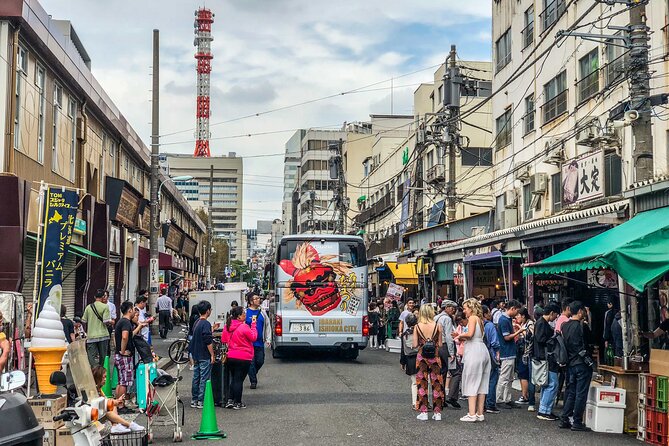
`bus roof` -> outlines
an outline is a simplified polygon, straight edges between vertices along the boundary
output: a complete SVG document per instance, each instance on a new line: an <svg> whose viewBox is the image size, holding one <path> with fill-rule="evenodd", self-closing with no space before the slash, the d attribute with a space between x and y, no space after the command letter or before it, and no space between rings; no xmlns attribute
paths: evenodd
<svg viewBox="0 0 669 446"><path fill-rule="evenodd" d="M282 242L288 240L319 240L323 239L328 240L354 240L363 243L363 239L361 237L353 235L327 234L317 234L306 233L302 234L285 235L281 239Z"/></svg>

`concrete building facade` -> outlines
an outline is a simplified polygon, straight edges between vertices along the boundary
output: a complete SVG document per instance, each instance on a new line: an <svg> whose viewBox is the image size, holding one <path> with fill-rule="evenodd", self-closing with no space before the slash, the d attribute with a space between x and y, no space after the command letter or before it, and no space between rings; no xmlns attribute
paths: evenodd
<svg viewBox="0 0 669 446"><path fill-rule="evenodd" d="M296 212L296 202L294 202L294 194L299 174L299 170L301 162L301 156L302 140L305 136L306 130L301 129L296 131L292 137L285 143L284 170L283 197L282 202L282 210L283 232L287 234L297 233L297 222L293 219Z"/></svg>

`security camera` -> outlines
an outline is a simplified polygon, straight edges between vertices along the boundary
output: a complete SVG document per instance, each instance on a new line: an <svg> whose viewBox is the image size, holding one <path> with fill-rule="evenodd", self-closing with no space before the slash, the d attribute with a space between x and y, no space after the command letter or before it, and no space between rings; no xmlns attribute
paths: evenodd
<svg viewBox="0 0 669 446"><path fill-rule="evenodd" d="M630 124L634 121L636 121L639 117L639 112L636 110L629 110L624 113L624 121L626 124Z"/></svg>

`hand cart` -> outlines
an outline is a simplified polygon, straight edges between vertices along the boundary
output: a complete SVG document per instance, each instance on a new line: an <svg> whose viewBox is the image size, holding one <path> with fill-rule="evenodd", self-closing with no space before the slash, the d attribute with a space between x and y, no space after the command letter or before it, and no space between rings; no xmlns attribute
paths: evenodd
<svg viewBox="0 0 669 446"><path fill-rule="evenodd" d="M148 394L148 404L145 411L148 422L147 424L148 440L150 444L153 440L153 425L164 426L174 426L173 437L173 442L181 442L183 439L183 433L182 428L184 424L184 404L179 395L178 385L182 378L181 371L182 365L177 364L176 368L177 370L176 377L166 373L160 374L150 382Z"/></svg>

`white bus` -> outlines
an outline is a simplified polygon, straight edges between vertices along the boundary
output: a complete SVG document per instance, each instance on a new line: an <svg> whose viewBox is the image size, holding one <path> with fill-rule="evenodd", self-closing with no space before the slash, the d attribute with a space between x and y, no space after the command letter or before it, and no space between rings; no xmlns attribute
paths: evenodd
<svg viewBox="0 0 669 446"><path fill-rule="evenodd" d="M329 234L302 234L283 237L278 245L272 280L275 288L275 298L271 305L272 327L272 357L281 357L295 349L312 349L338 351L347 359L355 360L360 350L366 348L369 336L367 267L365 246L361 237Z"/></svg>

